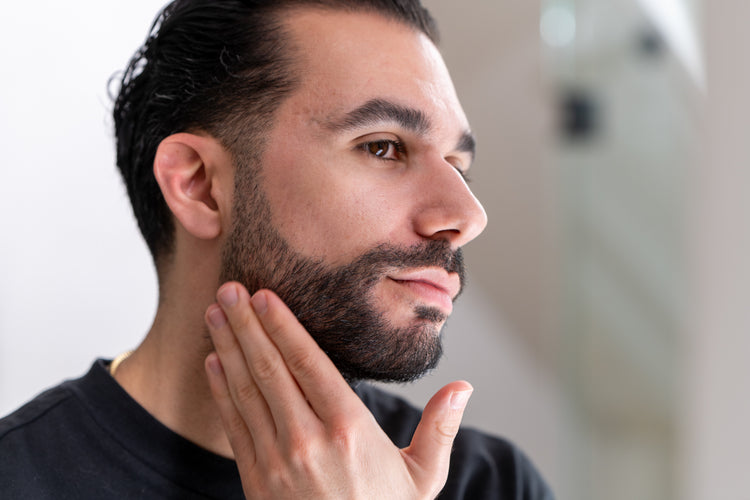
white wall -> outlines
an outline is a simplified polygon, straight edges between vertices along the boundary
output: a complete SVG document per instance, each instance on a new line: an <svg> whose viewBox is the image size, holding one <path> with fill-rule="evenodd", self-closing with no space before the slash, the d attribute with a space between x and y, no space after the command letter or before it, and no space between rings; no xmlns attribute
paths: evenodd
<svg viewBox="0 0 750 500"><path fill-rule="evenodd" d="M693 200L690 233L692 293L692 307L688 322L687 376L683 394L684 408L682 482L682 498L689 500L748 498L748 465L750 461L750 389L750 203L750 97L750 64L745 53L750 37L747 27L750 5L742 2L704 2L705 28L709 94L705 112L706 152L694 174L691 188Z"/></svg>
<svg viewBox="0 0 750 500"><path fill-rule="evenodd" d="M41 389L67 377L83 373L95 356L112 356L136 343L148 328L155 302L155 281L145 246L141 241L131 215L126 196L115 169L107 78L124 66L135 48L144 40L151 20L161 4L159 0L99 1L92 0L73 2L16 2L6 7L0 22L0 46L4 74L0 83L0 144L3 155L3 180L0 184L0 388L0 413L5 413Z"/></svg>

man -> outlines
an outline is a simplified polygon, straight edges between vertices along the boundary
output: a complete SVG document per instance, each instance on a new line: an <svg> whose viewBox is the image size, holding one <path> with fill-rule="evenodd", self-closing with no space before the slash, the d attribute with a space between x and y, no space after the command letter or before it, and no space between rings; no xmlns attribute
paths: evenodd
<svg viewBox="0 0 750 500"><path fill-rule="evenodd" d="M111 362L98 361L86 376L48 391L0 423L0 491L9 498L435 498L549 498L547 488L524 456L506 442L458 427L472 387L457 381L439 390L421 414L401 401L363 384L362 379L411 381L436 365L441 352L439 332L462 285L463 265L459 248L481 233L487 218L463 179L473 157L475 143L436 45L435 25L416 0L271 0L176 0L159 17L148 40L127 68L115 107L118 160L140 228L153 255L159 280L160 302L151 330L138 349Z"/></svg>

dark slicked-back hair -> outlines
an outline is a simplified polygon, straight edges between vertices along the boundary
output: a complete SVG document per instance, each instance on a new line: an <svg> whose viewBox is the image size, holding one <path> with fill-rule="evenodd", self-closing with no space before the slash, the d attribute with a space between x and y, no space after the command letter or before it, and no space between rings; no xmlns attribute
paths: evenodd
<svg viewBox="0 0 750 500"><path fill-rule="evenodd" d="M425 34L436 44L438 38L434 20L418 0L174 0L159 13L144 44L133 56L123 74L113 111L117 148L117 165L123 177L137 222L158 268L160 259L173 251L174 223L153 173L153 164L157 147L164 138L177 132L202 131L218 138L233 156L236 163L257 168L265 134L272 124L274 113L280 104L297 86L299 77L294 72L295 57L284 28L284 14L294 8L309 7L357 12L372 12L405 24Z"/></svg>

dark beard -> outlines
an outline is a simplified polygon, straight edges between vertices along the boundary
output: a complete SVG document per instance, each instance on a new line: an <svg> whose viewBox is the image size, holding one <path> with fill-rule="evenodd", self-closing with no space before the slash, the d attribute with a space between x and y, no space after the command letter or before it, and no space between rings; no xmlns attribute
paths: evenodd
<svg viewBox="0 0 750 500"><path fill-rule="evenodd" d="M245 285L251 294L263 287L274 291L289 307L347 380L351 381L365 379L396 382L413 381L435 367L443 353L439 329L446 316L440 309L417 305L414 310L415 319L409 327L395 327L375 307L374 286L394 270L423 267L440 267L459 274L463 286L464 280L463 258L460 250L453 251L446 240L430 240L412 247L400 247L382 244L363 254L349 264L332 268L317 260L303 256L291 248L271 224L270 208L259 186L255 183L249 188L237 189L235 206L233 230L223 251L221 282L235 280Z"/></svg>

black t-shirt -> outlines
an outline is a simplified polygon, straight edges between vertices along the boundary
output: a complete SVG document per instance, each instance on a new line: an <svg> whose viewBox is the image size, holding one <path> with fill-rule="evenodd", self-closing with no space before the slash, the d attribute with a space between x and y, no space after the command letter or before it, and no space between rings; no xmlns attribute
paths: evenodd
<svg viewBox="0 0 750 500"><path fill-rule="evenodd" d="M128 395L108 373L106 360L98 360L83 378L66 382L43 393L15 412L0 421L0 496L4 499L185 499L244 499L242 488L235 462L205 450L166 428ZM470 429L461 429L456 439L447 483L439 498L494 499L553 499L552 494L526 457L508 442ZM422 414L404 401L366 384L360 384L355 390L397 446L406 447Z"/></svg>

